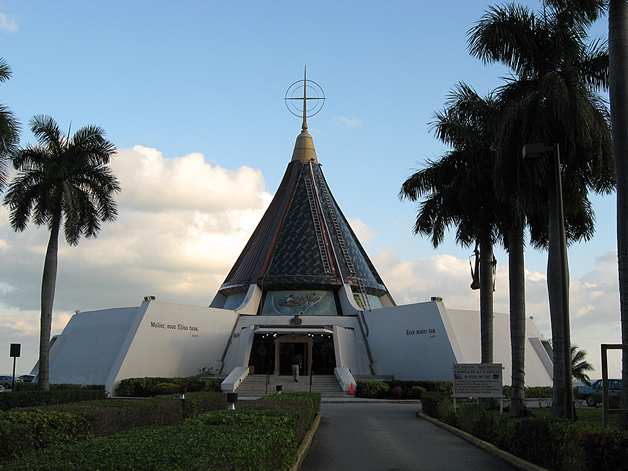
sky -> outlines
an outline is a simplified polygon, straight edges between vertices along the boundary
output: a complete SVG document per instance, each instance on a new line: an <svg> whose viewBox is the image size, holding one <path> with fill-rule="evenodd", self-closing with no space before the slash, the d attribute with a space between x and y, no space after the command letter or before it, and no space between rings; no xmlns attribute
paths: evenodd
<svg viewBox="0 0 628 471"><path fill-rule="evenodd" d="M398 304L418 303L439 295L450 309L479 309L479 292L469 289L471 248L458 247L451 232L436 250L427 239L412 234L417 205L397 198L405 178L448 150L432 133L430 124L454 87L463 81L483 95L502 84L509 71L500 65L486 65L468 54L467 33L492 3L486 0L408 1L138 1L132 0L82 1L0 0L0 56L12 67L12 79L0 85L0 102L9 107L22 124L21 147L36 143L27 125L34 115L49 115L71 133L86 125L100 125L119 151L111 165L121 184L117 222L104 225L97 239L84 239L74 248L61 241L52 333L58 335L76 310L84 311L139 305L148 294L160 301L208 306L273 196L289 162L302 122L285 108L284 92L305 73L325 90L325 107L307 122L329 187ZM600 343L620 343L619 304L616 252L616 195L593 197L598 229L592 241L572 245L569 251L572 342L587 351L594 378L601 377ZM11 373L10 343L23 345L16 373L29 373L37 359L41 279L48 229L32 225L20 234L10 228L7 208L0 205L0 374ZM526 248L526 309L546 338L551 338L546 283L547 254ZM497 268L495 311L508 313L507 253L496 247ZM607 18L603 18L592 28L592 38L607 36ZM620 375L619 353L610 352L610 376ZM538 12L540 1L519 1Z"/></svg>

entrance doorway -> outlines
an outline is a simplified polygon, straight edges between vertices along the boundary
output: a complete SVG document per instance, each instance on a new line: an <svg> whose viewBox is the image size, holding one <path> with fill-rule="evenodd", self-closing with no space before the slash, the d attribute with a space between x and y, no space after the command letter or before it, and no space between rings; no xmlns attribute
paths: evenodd
<svg viewBox="0 0 628 471"><path fill-rule="evenodd" d="M250 355L249 365L251 369L251 374L292 375L292 359L297 355L301 355L302 361L301 374L307 376L311 372L315 375L332 375L336 366L333 339L332 334L313 334L299 335L293 334L279 335L275 333L266 333L264 334L255 334Z"/></svg>

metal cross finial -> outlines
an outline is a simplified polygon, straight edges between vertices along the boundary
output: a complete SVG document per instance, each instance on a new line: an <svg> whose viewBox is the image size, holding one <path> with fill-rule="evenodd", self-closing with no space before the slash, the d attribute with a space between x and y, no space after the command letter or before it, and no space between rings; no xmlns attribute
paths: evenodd
<svg viewBox="0 0 628 471"><path fill-rule="evenodd" d="M306 79L306 67L305 67L303 80L296 81L290 86L286 92L284 100L289 111L293 114L303 119L302 130L307 130L307 118L316 115L323 107L325 99L324 93L321 87L317 83ZM314 105L308 115L307 100L314 100ZM299 103L302 103L302 108L299 110ZM302 97L300 97L302 88ZM309 90L310 96L307 95Z"/></svg>

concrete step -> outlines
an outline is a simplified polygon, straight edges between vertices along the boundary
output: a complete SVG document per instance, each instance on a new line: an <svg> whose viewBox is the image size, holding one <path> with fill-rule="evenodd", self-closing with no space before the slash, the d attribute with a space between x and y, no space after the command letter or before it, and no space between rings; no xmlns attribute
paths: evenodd
<svg viewBox="0 0 628 471"><path fill-rule="evenodd" d="M310 389L310 376L301 376L298 382L294 381L292 376L283 376L249 375L236 390L239 396L244 397L255 397L276 394L276 386L281 384L283 393L300 392L313 392L320 393L324 397L345 397L349 395L341 389L338 381L334 375L316 375L312 376L312 384Z"/></svg>

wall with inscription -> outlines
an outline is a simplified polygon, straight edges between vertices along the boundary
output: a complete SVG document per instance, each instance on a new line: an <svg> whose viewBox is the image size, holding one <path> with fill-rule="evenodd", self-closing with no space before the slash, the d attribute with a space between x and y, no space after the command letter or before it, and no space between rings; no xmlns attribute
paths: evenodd
<svg viewBox="0 0 628 471"><path fill-rule="evenodd" d="M197 374L200 368L220 369L220 361L229 337L238 317L234 311L220 309L165 303L145 300L140 307L85 312L74 315L56 342L61 343L50 363L50 379L52 383L105 384L107 390L113 393L121 380L130 377L158 376L165 377L183 377Z"/></svg>
<svg viewBox="0 0 628 471"><path fill-rule="evenodd" d="M212 308L173 304L150 301L147 305L139 323L137 330L113 382L114 388L121 379L132 377L157 376L172 377L183 377L197 374L200 368L212 368L216 371L220 369L220 361L232 329L237 320L237 315L234 311Z"/></svg>
<svg viewBox="0 0 628 471"><path fill-rule="evenodd" d="M368 343L375 362L375 369L378 374L394 375L398 380L451 380L451 367L453 363L464 361L454 333L448 320L446 310L442 304L437 302L427 302L410 305L379 309L375 311L365 312L366 324L368 328Z"/></svg>

